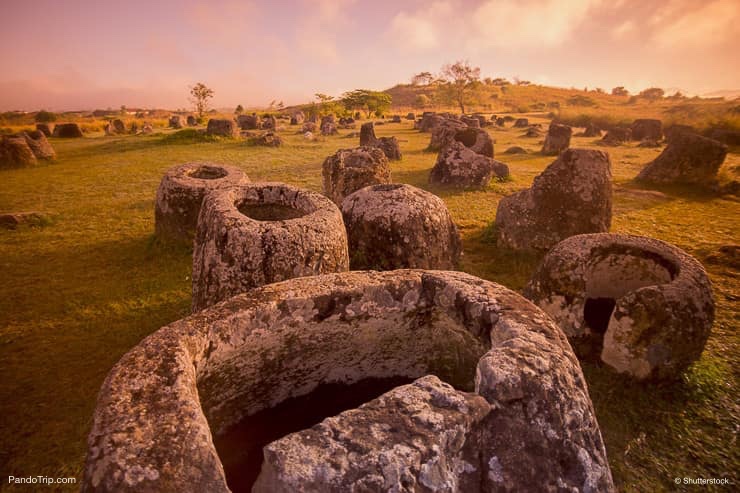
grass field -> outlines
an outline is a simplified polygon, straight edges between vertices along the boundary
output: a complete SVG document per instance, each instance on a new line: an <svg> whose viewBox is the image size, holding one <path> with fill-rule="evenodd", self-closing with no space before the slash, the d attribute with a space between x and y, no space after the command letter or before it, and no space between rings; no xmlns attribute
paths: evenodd
<svg viewBox="0 0 740 493"><path fill-rule="evenodd" d="M193 142L165 135L108 137L97 134L75 140L50 139L58 152L58 161L33 168L0 172L0 211L36 211L51 214L51 223L43 227L0 231L0 469L2 490L9 489L4 477L37 475L81 477L88 431L98 389L111 366L146 335L189 313L191 260L189 250L160 245L152 238L155 190L164 171L170 166L195 159L240 166L253 180L282 181L320 192L322 160L337 149L358 146L358 138L331 137L319 142L307 142L290 127L283 132L287 142L281 149L250 147L239 141ZM630 181L644 165L661 151L629 145L605 149L611 154L615 186L614 231L652 236L678 245L704 262L713 282L717 309L713 333L702 357L679 383L657 385L637 384L593 364L583 364L618 488L624 491L694 491L674 484L674 477L727 477L737 484L740 467L740 446L735 442L740 424L738 334L740 283L739 263L717 254L719 246L739 243L740 207L737 198L708 195L685 189L644 190ZM493 184L485 191L450 191L428 186L427 177L437 155L424 151L430 136L413 131L410 122L375 127L378 136L395 135L400 139L404 160L392 163L393 180L427 189L443 197L461 230L465 251L460 269L518 290L524 285L539 259L500 252L491 240L490 228L500 197L526 187L554 159L536 154L541 145L538 139L522 139L520 129L494 129L497 157L511 167L513 180ZM739 148L729 154L722 173L735 174L740 164ZM527 155L506 156L501 152L513 144L529 150ZM572 147L598 147L595 139L573 138ZM546 122L543 118L530 115L530 120Z"/></svg>

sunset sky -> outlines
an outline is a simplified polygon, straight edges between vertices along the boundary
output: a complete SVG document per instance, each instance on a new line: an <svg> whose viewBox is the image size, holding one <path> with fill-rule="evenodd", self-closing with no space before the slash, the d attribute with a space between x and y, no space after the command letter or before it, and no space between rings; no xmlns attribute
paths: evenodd
<svg viewBox="0 0 740 493"><path fill-rule="evenodd" d="M386 89L421 71L437 72L442 64L464 58L481 67L482 76L519 78L538 83L567 87L613 87L621 84L634 92L652 86L701 94L740 87L740 0L373 0L264 0L240 1L228 0L128 1L38 0L24 2L1 0L0 37L2 44L0 83L0 110L87 109L125 106L175 108L187 106L188 86L201 80L215 91L215 107L265 106L273 99L288 104L309 101L317 91L336 96L352 88Z"/></svg>

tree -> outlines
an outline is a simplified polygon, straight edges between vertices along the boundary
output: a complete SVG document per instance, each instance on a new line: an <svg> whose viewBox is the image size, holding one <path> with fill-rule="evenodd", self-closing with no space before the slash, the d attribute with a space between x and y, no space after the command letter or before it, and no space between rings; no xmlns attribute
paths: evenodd
<svg viewBox="0 0 740 493"><path fill-rule="evenodd" d="M465 113L465 106L476 100L480 90L480 68L471 66L468 61L458 61L453 64L447 64L442 67L440 78L442 82L439 88L443 100L458 105L462 113Z"/></svg>
<svg viewBox="0 0 740 493"><path fill-rule="evenodd" d="M234 113L238 115L242 114L244 111L244 109L242 105L240 103L235 109Z"/></svg>
<svg viewBox="0 0 740 493"><path fill-rule="evenodd" d="M208 110L208 100L212 98L215 92L200 82L190 88L190 92L191 96L190 101L194 106L196 112L201 119Z"/></svg>
<svg viewBox="0 0 740 493"><path fill-rule="evenodd" d="M651 87L653 88L648 88L640 92L639 96L650 101L654 101L662 98L665 94L663 89L655 87Z"/></svg>
<svg viewBox="0 0 740 493"><path fill-rule="evenodd" d="M622 86L617 86L612 89L611 94L614 96L627 96L629 95L629 91L627 90Z"/></svg>
<svg viewBox="0 0 740 493"><path fill-rule="evenodd" d="M56 121L57 117L54 113L44 110L40 110L35 116L35 121L41 123L47 123Z"/></svg>
<svg viewBox="0 0 740 493"><path fill-rule="evenodd" d="M373 91L365 89L358 89L343 94L341 101L342 105L349 111L360 110L365 111L368 117L372 114L381 115L390 108L392 101L392 96L384 92Z"/></svg>
<svg viewBox="0 0 740 493"><path fill-rule="evenodd" d="M419 94L415 97L414 104L415 108L423 109L427 107L431 104L431 100L428 95L423 94Z"/></svg>
<svg viewBox="0 0 740 493"><path fill-rule="evenodd" d="M431 84L434 80L434 76L428 71L424 71L414 75L411 80L411 84L416 86L421 85L427 85Z"/></svg>

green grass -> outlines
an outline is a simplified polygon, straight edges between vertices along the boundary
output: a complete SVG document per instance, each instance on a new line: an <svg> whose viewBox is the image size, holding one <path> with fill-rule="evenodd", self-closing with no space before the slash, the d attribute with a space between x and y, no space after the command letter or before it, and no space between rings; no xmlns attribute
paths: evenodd
<svg viewBox="0 0 740 493"><path fill-rule="evenodd" d="M81 476L86 444L97 392L110 367L144 336L189 313L191 260L189 250L160 244L152 238L154 197L160 178L168 167L187 161L212 161L241 167L254 180L282 181L317 191L321 190L321 162L336 149L357 146L357 140L337 136L309 143L290 129L283 132L287 143L281 148L262 148L231 140L207 141L185 132L138 137L101 137L72 140L51 139L60 157L54 164L0 172L0 211L38 211L51 214L51 221L41 227L0 230L0 444L0 475ZM740 463L736 441L740 411L737 398L739 272L725 265L705 262L716 290L717 314L713 332L702 358L677 384L640 385L593 364L583 364L618 488L625 491L674 491L673 477L729 477L736 481ZM541 146L537 139L520 138L521 129L492 130L499 158L510 166L513 178L482 191L447 190L429 186L426 179L437 155L424 151L430 134L419 134L407 122L376 127L376 134L398 136L405 159L392 163L393 179L427 189L443 197L462 233L465 251L460 269L520 290L540 259L498 251L492 239L492 223L500 197L526 187L553 159L534 154ZM572 146L606 149L611 155L616 189L613 231L649 235L674 243L703 261L722 245L736 243L740 224L739 201L680 189L643 190L630 181L642 167L660 151L631 145L613 148L597 147L595 139L575 138ZM740 158L735 148L727 159L723 172L733 177ZM530 154L506 156L499 153L513 144L526 148Z"/></svg>

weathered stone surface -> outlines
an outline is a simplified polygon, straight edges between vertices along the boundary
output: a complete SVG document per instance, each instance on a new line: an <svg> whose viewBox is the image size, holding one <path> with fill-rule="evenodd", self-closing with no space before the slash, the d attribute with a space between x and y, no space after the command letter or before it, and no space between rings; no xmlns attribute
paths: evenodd
<svg viewBox="0 0 740 493"><path fill-rule="evenodd" d="M409 120L414 121L416 120L416 116L414 113L410 112L406 115L406 119Z"/></svg>
<svg viewBox="0 0 740 493"><path fill-rule="evenodd" d="M482 396L458 391L431 375L420 378L410 385L401 386L358 408L327 419L310 429L289 435L268 445L264 451L265 459L259 479L252 491L268 493L304 491L350 492L364 489L368 491L479 491L482 469L471 465L478 462L478 453L484 421L493 408ZM375 425L368 430L368 423Z"/></svg>
<svg viewBox="0 0 740 493"><path fill-rule="evenodd" d="M608 130L606 134L603 138L601 142L605 145L617 146L631 140L631 129L624 127L613 127Z"/></svg>
<svg viewBox="0 0 740 493"><path fill-rule="evenodd" d="M666 142L670 142L674 138L686 133L693 134L698 134L699 132L694 128L690 126L681 124L671 124L664 129L664 133Z"/></svg>
<svg viewBox="0 0 740 493"><path fill-rule="evenodd" d="M52 136L58 138L80 138L84 136L81 129L77 123L61 123L55 125L54 130Z"/></svg>
<svg viewBox="0 0 740 493"><path fill-rule="evenodd" d="M461 143L476 153L492 158L494 157L494 142L488 133L488 132L479 128L466 128L457 131L453 137L454 140Z"/></svg>
<svg viewBox="0 0 740 493"><path fill-rule="evenodd" d="M219 164L194 162L179 165L169 169L162 178L156 195L155 214L155 233L160 238L171 241L180 241L189 242L193 239L203 198L208 191L220 188L226 188L249 182L248 177L238 168Z"/></svg>
<svg viewBox="0 0 740 493"><path fill-rule="evenodd" d="M340 210L323 195L283 184L267 182L214 190L204 197L198 221L193 254L193 296L192 307L194 312L255 287L294 278L348 270L347 238Z"/></svg>
<svg viewBox="0 0 740 493"><path fill-rule="evenodd" d="M565 238L579 234L608 231L611 224L612 205L611 163L608 154L602 151L579 149L567 149L534 180L532 187L503 198L499 203L496 215L496 233L499 246L520 250L547 250Z"/></svg>
<svg viewBox="0 0 740 493"><path fill-rule="evenodd" d="M377 141L377 138L374 131L374 122L368 122L361 125L360 132L360 146L369 146L373 144Z"/></svg>
<svg viewBox="0 0 740 493"><path fill-rule="evenodd" d="M661 147L661 145L658 141L646 139L647 140L642 140L638 145L638 147L649 148L654 148Z"/></svg>
<svg viewBox="0 0 740 493"><path fill-rule="evenodd" d="M431 137L428 150L433 151L440 151L455 140L455 136L458 131L468 128L468 126L461 121L449 119L443 119L431 129Z"/></svg>
<svg viewBox="0 0 740 493"><path fill-rule="evenodd" d="M29 146L25 137L21 135L19 136L0 136L0 169L7 168L19 168L33 166L37 165L37 159Z"/></svg>
<svg viewBox="0 0 740 493"><path fill-rule="evenodd" d="M138 133L139 131L139 126L137 122L132 122L128 131L128 133L134 135Z"/></svg>
<svg viewBox="0 0 740 493"><path fill-rule="evenodd" d="M36 130L35 131L25 132L23 134L27 144L36 158L44 160L54 160L56 157L56 153L43 132Z"/></svg>
<svg viewBox="0 0 740 493"><path fill-rule="evenodd" d="M506 119L502 117L498 117L495 121L496 126L501 127L505 127L506 121Z"/></svg>
<svg viewBox="0 0 740 493"><path fill-rule="evenodd" d="M305 120L305 115L302 111L298 111L293 114L290 121L291 125L295 125L302 124Z"/></svg>
<svg viewBox="0 0 740 493"><path fill-rule="evenodd" d="M153 133L153 127L151 123L145 122L142 126L142 128L141 133L147 135L145 134L149 134Z"/></svg>
<svg viewBox="0 0 740 493"><path fill-rule="evenodd" d="M47 138L52 136L51 130L48 124L44 123L37 123L36 126L36 130L41 131Z"/></svg>
<svg viewBox="0 0 740 493"><path fill-rule="evenodd" d="M740 131L736 130L719 128L713 128L708 133L709 138L720 142L727 145L731 145L736 146L740 145Z"/></svg>
<svg viewBox="0 0 740 493"><path fill-rule="evenodd" d="M334 115L328 115L321 118L320 131L322 135L333 135L338 133L338 132Z"/></svg>
<svg viewBox="0 0 740 493"><path fill-rule="evenodd" d="M392 118L392 123L401 123L401 119L400 115L393 115Z"/></svg>
<svg viewBox="0 0 740 493"><path fill-rule="evenodd" d="M383 467L357 474L354 487L366 486L371 491L403 491L403 484L418 486L411 491L432 491L428 485L456 481L460 491L614 491L606 454L582 372L564 334L541 310L506 288L463 273L398 270L390 272L351 272L296 279L258 288L162 328L142 341L117 363L102 385L90 432L82 492L228 491L223 468L211 440L245 418L293 397L308 395L321 384L398 376L416 378L432 374L461 388L474 390L492 406L488 414L480 421L480 400L431 385L428 378L417 384L416 403L427 393L430 398L423 409L448 410L459 420L466 413L469 432L461 436L447 427L437 435L447 447L423 449L440 457L424 456L415 477L408 466L416 454L415 442L398 442L421 426L435 426L437 416L423 412L403 421L393 413L379 422L365 422L355 430L364 437L385 433ZM353 491L350 478L344 478L368 451L354 449L331 457L339 467L328 467L319 455L283 456L286 462L306 465L277 475L287 486L274 485L271 492L296 491L290 484L300 484L311 491ZM457 448L476 452L462 455L454 476L442 461ZM384 400L386 406L410 391L403 389ZM481 482L467 489L466 478L479 477ZM391 423L408 430L390 431ZM454 485L436 491L456 491ZM342 436L326 437L342 443Z"/></svg>
<svg viewBox="0 0 740 493"><path fill-rule="evenodd" d="M207 125L206 134L209 135L225 137L234 138L239 136L239 131L235 121L228 119L210 119Z"/></svg>
<svg viewBox="0 0 740 493"><path fill-rule="evenodd" d="M493 176L502 177L508 176L509 172L508 168L505 164L473 151L460 142L454 141L441 150L434 166L430 173L429 182L434 184L458 187L465 187L486 188Z"/></svg>
<svg viewBox="0 0 740 493"><path fill-rule="evenodd" d="M631 126L631 136L632 140L640 141L647 140L658 141L662 140L663 136L662 121L655 119L636 119Z"/></svg>
<svg viewBox="0 0 740 493"><path fill-rule="evenodd" d="M283 140L277 133L270 131L261 134L257 136L249 137L247 141L253 145L272 147L279 147L283 145Z"/></svg>
<svg viewBox="0 0 740 493"><path fill-rule="evenodd" d="M6 213L0 214L0 228L11 230L14 230L23 225L34 227L42 226L50 222L50 217L46 214L38 212L16 212L14 213Z"/></svg>
<svg viewBox="0 0 740 493"><path fill-rule="evenodd" d="M668 141L668 145L656 159L646 165L636 178L637 180L651 183L664 184L671 183L710 186L716 179L718 170L724 161L728 150L727 146L716 141L695 134L681 133L674 136Z"/></svg>
<svg viewBox="0 0 740 493"><path fill-rule="evenodd" d="M629 374L639 379L676 377L699 357L709 336L714 316L714 302L710 282L704 269L698 261L673 245L652 238L613 234L592 234L571 237L554 247L547 255L525 289L525 295L553 317L569 338L573 346L582 357L599 356L602 361L617 371Z"/></svg>
<svg viewBox="0 0 740 493"><path fill-rule="evenodd" d="M439 197L410 185L400 184L385 184L365 187L346 197L342 204L342 213L347 231L350 256L350 265L353 270L390 270L402 268L416 268L449 270L457 267L461 251L461 243L458 231L446 206Z"/></svg>
<svg viewBox="0 0 740 493"><path fill-rule="evenodd" d="M390 183L391 173L387 158L382 150L376 147L365 146L353 149L341 149L325 159L322 170L323 182L323 193L340 207L345 197L362 188L371 185Z"/></svg>
<svg viewBox="0 0 740 493"><path fill-rule="evenodd" d="M541 152L545 155L558 155L570 146L570 140L572 135L572 131L571 127L553 122L550 125Z"/></svg>
<svg viewBox="0 0 740 493"><path fill-rule="evenodd" d="M259 129L260 125L259 117L255 113L250 115L238 115L237 120L238 126L243 130L252 130Z"/></svg>
<svg viewBox="0 0 740 493"><path fill-rule="evenodd" d="M480 121L479 119L474 117L462 116L460 119L461 122L472 128L480 128Z"/></svg>
<svg viewBox="0 0 740 493"><path fill-rule="evenodd" d="M277 120L274 115L268 115L262 119L262 123L261 128L265 130L273 130L273 131L277 129Z"/></svg>
<svg viewBox="0 0 740 493"><path fill-rule="evenodd" d="M121 135L126 133L125 125L123 121L119 119L115 119L108 122L104 128L105 134L108 135Z"/></svg>
<svg viewBox="0 0 740 493"><path fill-rule="evenodd" d="M316 123L312 122L308 121L310 122L306 122L303 124L301 132L305 134L306 132L310 132L312 133L316 132Z"/></svg>
<svg viewBox="0 0 740 493"><path fill-rule="evenodd" d="M432 128L444 120L444 118L440 116L433 112L424 112L419 123L418 130L421 132L431 132Z"/></svg>
<svg viewBox="0 0 740 493"><path fill-rule="evenodd" d="M529 126L529 122L528 119L524 118L517 118L513 125L514 128L525 128Z"/></svg>
<svg viewBox="0 0 740 493"><path fill-rule="evenodd" d="M525 133L521 135L522 137L529 138L538 138L542 136L542 133L537 128L533 127L529 127Z"/></svg>
<svg viewBox="0 0 740 493"><path fill-rule="evenodd" d="M198 123L197 120L194 115L188 115L186 119L186 122L189 127L197 126Z"/></svg>
<svg viewBox="0 0 740 493"><path fill-rule="evenodd" d="M186 124L186 120L183 116L179 115L172 115L169 120L168 125L171 128L178 129L182 129Z"/></svg>
<svg viewBox="0 0 740 493"><path fill-rule="evenodd" d="M504 154L526 154L527 151L523 148L519 146L514 146L510 147L504 151Z"/></svg>
<svg viewBox="0 0 740 493"><path fill-rule="evenodd" d="M596 125L592 123L588 123L585 127L584 131L583 132L579 134L579 136L586 137L600 137L601 135L601 131Z"/></svg>

